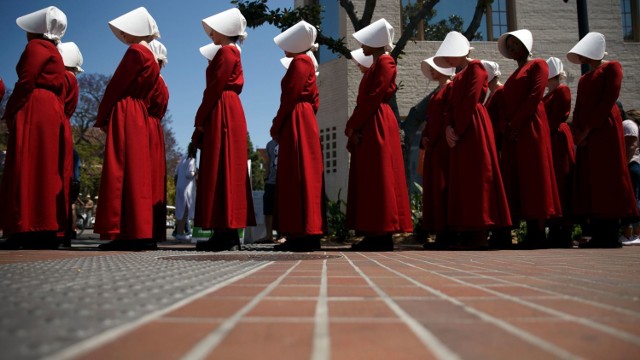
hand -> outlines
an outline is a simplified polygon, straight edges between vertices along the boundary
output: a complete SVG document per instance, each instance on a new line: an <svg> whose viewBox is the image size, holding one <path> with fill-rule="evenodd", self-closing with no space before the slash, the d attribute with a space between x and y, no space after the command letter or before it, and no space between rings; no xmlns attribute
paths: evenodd
<svg viewBox="0 0 640 360"><path fill-rule="evenodd" d="M584 146L586 143L586 139L589 133L589 129L577 129L579 130L575 131L574 138L574 142L576 146Z"/></svg>
<svg viewBox="0 0 640 360"><path fill-rule="evenodd" d="M455 133L454 129L450 126L447 126L446 131L446 139L449 146L451 148L455 147L457 142L459 138Z"/></svg>

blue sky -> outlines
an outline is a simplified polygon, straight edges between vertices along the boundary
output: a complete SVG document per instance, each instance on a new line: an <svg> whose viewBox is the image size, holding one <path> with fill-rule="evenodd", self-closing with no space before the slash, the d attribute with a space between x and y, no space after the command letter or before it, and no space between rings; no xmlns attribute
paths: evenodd
<svg viewBox="0 0 640 360"><path fill-rule="evenodd" d="M15 67L27 42L25 32L16 25L15 18L51 5L64 11L68 19L68 28L62 42L73 41L80 47L84 58L83 69L88 73L113 74L127 47L115 37L108 26L107 22L141 5L148 9L158 24L161 34L161 42L167 47L169 64L162 71L170 92L169 108L173 118L173 127L180 145L185 150L192 134L194 117L202 98L205 82L206 59L198 52L199 47L211 42L202 29L201 19L232 7L228 0L184 0L180 1L122 0L47 0L11 1L2 0L0 4L0 33L3 37L0 58L0 75L7 86L12 88L17 79ZM252 141L255 147L264 147L269 139L269 128L279 106L280 81L285 72L279 60L284 54L271 39L281 32L273 26L265 25L255 29L247 29L248 37L241 49L245 83L241 96ZM293 7L293 0L269 0L269 8Z"/></svg>

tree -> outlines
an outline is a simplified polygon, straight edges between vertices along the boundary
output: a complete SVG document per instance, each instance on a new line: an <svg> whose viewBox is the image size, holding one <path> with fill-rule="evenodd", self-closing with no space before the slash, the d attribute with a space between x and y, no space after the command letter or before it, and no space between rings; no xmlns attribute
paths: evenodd
<svg viewBox="0 0 640 360"><path fill-rule="evenodd" d="M169 110L168 109L161 122L163 129L165 144L166 163L167 181L167 204L175 204L175 198L176 186L174 178L174 173L178 163L182 157L183 149L179 148L175 134L171 126L173 120Z"/></svg>
<svg viewBox="0 0 640 360"><path fill-rule="evenodd" d="M258 152L255 150L249 135L247 132L247 142L248 158L251 162L251 174L252 190L263 190L266 171L266 166L263 162Z"/></svg>

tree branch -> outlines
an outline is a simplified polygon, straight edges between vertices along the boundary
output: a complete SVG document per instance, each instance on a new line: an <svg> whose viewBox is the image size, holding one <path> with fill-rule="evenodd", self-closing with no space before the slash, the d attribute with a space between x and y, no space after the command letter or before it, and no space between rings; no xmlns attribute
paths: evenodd
<svg viewBox="0 0 640 360"><path fill-rule="evenodd" d="M341 6L346 12L353 26L355 31L359 31L362 27L360 25L360 21L357 16L353 3L351 0L339 0L339 2Z"/></svg>
<svg viewBox="0 0 640 360"><path fill-rule="evenodd" d="M486 10L487 6L493 2L493 0L477 0L475 11L472 20L467 28L463 34L469 41L472 41L481 23L482 18Z"/></svg>
<svg viewBox="0 0 640 360"><path fill-rule="evenodd" d="M359 22L360 28L360 29L370 24L373 16L374 11L376 7L376 0L366 0L363 15Z"/></svg>
<svg viewBox="0 0 640 360"><path fill-rule="evenodd" d="M400 38L391 53L392 57L397 60L398 57L402 52L408 41L411 37L414 31L421 20L425 18L426 14L430 12L440 0L429 0L423 2L422 6L418 12L412 17L407 25L404 30ZM482 1L484 0L477 0Z"/></svg>

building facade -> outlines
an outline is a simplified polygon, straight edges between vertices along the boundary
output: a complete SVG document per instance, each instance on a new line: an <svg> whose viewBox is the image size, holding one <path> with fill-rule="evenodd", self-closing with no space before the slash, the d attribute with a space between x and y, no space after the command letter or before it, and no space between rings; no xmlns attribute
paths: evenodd
<svg viewBox="0 0 640 360"><path fill-rule="evenodd" d="M471 54L471 58L492 60L500 64L503 83L516 68L516 62L505 58L499 53L496 40L502 32L520 29L529 29L534 36L533 56L545 59L552 56L562 59L567 75L566 83L571 89L574 101L581 70L580 66L567 62L566 54L578 40L578 27L576 1L570 0L566 3L562 0L495 0L478 30L483 40L471 42L475 49ZM331 198L335 200L340 190L342 199L346 199L349 165L349 155L346 149L345 125L355 106L358 88L362 74L352 62L321 48L318 54L320 65L318 80L320 95L320 108L317 115L324 155L325 167L326 193ZM640 108L640 67L639 0L587 0L589 30L600 32L606 36L608 56L604 59L614 59L620 61L624 70L624 77L620 99L626 109ZM401 119L438 84L428 82L423 76L419 66L422 60L434 55L440 45L439 41L424 41L417 38L413 41L409 41L398 61L398 85L397 100ZM298 6L314 2L323 5L325 10L321 32L333 36L344 37L348 48L354 49L360 46L352 36L354 30L345 12L335 0L296 0L294 5ZM417 0L382 0L377 2L372 22L382 17L394 26L396 42L402 34L402 12L406 5L410 5ZM442 0L443 7L438 8L438 18L447 19L451 14L473 13L476 0ZM362 14L366 0L353 0L357 14ZM418 158L414 155L409 165L415 173Z"/></svg>

